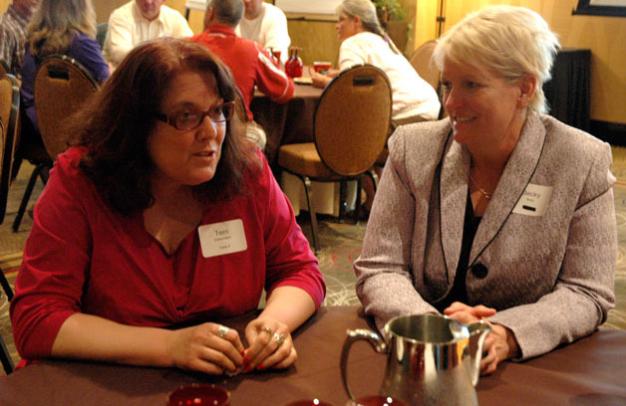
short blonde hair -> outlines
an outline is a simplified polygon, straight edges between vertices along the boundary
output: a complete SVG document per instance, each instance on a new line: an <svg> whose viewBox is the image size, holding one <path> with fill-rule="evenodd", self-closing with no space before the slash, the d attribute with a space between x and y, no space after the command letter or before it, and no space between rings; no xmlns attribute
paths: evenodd
<svg viewBox="0 0 626 406"><path fill-rule="evenodd" d="M502 75L507 80L514 81L526 75L531 75L537 79L537 88L534 96L529 105L530 109L541 113L548 111L542 85L551 78L551 70L555 55L560 47L559 41L546 22L539 14L527 8L501 5L488 7L468 15L445 34L438 42L433 55L433 59L437 67L442 71L445 58L457 63L469 64L478 67L484 67Z"/></svg>

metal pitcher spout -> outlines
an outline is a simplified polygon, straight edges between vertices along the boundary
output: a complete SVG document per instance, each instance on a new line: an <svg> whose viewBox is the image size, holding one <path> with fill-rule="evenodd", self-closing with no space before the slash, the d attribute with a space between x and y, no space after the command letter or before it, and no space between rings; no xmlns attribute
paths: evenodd
<svg viewBox="0 0 626 406"><path fill-rule="evenodd" d="M486 337L492 330L488 322L482 320L467 326L470 334L469 341L470 356L471 358L470 367L468 372L470 376L472 385L475 386L478 382L480 374L480 362L482 358L483 348Z"/></svg>

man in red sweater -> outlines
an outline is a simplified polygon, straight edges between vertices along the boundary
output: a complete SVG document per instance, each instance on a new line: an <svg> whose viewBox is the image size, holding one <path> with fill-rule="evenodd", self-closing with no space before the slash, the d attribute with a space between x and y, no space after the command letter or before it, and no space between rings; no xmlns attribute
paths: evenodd
<svg viewBox="0 0 626 406"><path fill-rule="evenodd" d="M285 103L293 97L294 89L293 81L273 62L269 53L258 44L252 41L238 37L235 33L235 29L243 15L243 0L209 0L204 20L205 32L192 37L192 41L203 44L223 61L231 70L237 85L242 94L249 123L247 135L257 143L260 148L264 148L266 142L265 133L261 127L253 121L253 116L250 110L250 104L253 97L255 86L274 101L278 103Z"/></svg>

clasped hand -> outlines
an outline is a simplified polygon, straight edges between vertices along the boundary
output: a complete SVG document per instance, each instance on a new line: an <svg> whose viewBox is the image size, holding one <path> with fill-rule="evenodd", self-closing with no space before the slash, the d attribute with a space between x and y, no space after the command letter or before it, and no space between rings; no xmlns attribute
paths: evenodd
<svg viewBox="0 0 626 406"><path fill-rule="evenodd" d="M252 320L246 327L245 334L249 347L245 349L237 330L215 323L206 323L196 326L174 331L169 350L172 355L174 365L182 369L195 370L210 374L214 374L246 372L271 368L286 368L293 364L298 357L289 330L285 324L270 318L264 317Z"/></svg>
<svg viewBox="0 0 626 406"><path fill-rule="evenodd" d="M499 324L489 323L492 329L485 340L483 350L483 357L481 361L481 374L486 375L496 372L495 371L499 363L514 356L518 351L517 343L511 331L505 327ZM455 302L443 311L445 315L462 323L469 324L476 322L482 319L490 317L496 314L496 310L483 305L469 306L460 302Z"/></svg>

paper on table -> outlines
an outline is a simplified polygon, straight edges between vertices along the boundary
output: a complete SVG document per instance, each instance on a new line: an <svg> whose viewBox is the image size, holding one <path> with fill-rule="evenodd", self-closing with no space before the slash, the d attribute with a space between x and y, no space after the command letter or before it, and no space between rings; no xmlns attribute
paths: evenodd
<svg viewBox="0 0 626 406"><path fill-rule="evenodd" d="M298 77L293 79L294 81L294 83L304 85L312 85L312 78L307 76L302 76L304 77Z"/></svg>

